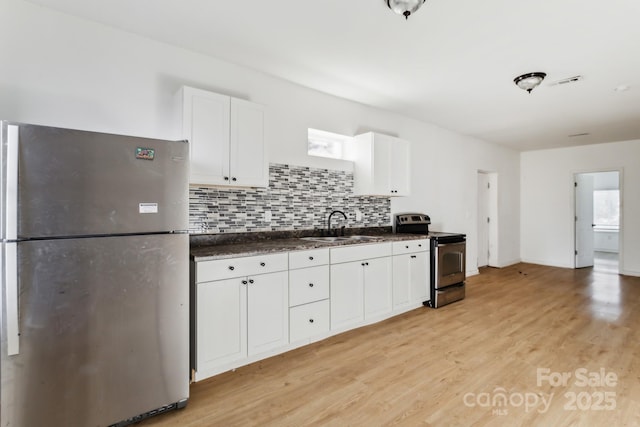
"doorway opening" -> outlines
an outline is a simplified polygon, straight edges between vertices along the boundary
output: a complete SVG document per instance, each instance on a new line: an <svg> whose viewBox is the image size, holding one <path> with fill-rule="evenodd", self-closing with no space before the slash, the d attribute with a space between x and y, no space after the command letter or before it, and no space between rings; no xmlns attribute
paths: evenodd
<svg viewBox="0 0 640 427"><path fill-rule="evenodd" d="M477 263L477 268L486 267L498 267L498 217L497 213L498 209L498 178L497 173L482 171L478 171L477 178L478 187L477 192L478 199L477 226L478 245L477 252L478 256Z"/></svg>
<svg viewBox="0 0 640 427"><path fill-rule="evenodd" d="M620 217L621 196L620 171L613 171L578 173L574 175L575 203L575 268L593 267L594 271L619 274L620 269L619 263L620 255L620 244L622 233Z"/></svg>

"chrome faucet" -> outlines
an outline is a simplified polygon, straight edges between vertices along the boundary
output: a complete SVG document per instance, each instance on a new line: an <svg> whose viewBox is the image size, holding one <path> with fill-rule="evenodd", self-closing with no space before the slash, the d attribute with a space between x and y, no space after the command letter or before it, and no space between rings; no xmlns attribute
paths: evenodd
<svg viewBox="0 0 640 427"><path fill-rule="evenodd" d="M330 236L332 235L331 224L331 219L333 215L337 213L342 215L346 221L348 219L346 215L343 211L337 210L335 210L329 215L328 220L327 235ZM344 227L345 229L344 225L341 229L341 234L344 235Z"/></svg>

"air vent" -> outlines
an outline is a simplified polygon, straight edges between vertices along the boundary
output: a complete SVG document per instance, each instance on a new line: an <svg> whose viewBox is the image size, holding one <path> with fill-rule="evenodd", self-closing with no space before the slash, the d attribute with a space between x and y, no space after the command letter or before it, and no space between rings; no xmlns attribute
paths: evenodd
<svg viewBox="0 0 640 427"><path fill-rule="evenodd" d="M590 133L586 132L588 133L580 133L568 135L568 137L578 137L590 135Z"/></svg>
<svg viewBox="0 0 640 427"><path fill-rule="evenodd" d="M556 81L550 84L551 86L560 85L564 85L574 83L579 81L583 79L583 76L577 75L579 76L575 76Z"/></svg>

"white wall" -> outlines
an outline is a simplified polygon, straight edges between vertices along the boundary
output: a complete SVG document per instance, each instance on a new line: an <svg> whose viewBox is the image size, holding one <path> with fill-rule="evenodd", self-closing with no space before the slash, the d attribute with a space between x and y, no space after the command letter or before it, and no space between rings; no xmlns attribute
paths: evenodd
<svg viewBox="0 0 640 427"><path fill-rule="evenodd" d="M523 261L541 264L572 268L574 264L574 217L573 173L613 170L620 170L621 208L621 234L620 272L624 274L640 276L640 218L637 214L640 210L640 193L637 188L637 184L640 180L640 140L624 142L525 152L521 154L521 256Z"/></svg>
<svg viewBox="0 0 640 427"><path fill-rule="evenodd" d="M265 74L84 20L62 14L18 0L3 0L0 18L0 51L4 57L0 71L0 118L32 123L161 138L178 138L179 126L174 107L174 94L184 84L262 103L267 107L266 138L269 161L297 165L346 170L353 169L350 162L310 157L306 155L307 127L351 135L372 130L392 134L412 142L412 175L413 197L392 200L392 211L421 211L430 214L434 224L433 229L468 233L468 271L475 272L477 215L476 179L478 169L497 173L499 182L499 264L504 265L519 261L519 153L451 132L429 124L314 91Z"/></svg>

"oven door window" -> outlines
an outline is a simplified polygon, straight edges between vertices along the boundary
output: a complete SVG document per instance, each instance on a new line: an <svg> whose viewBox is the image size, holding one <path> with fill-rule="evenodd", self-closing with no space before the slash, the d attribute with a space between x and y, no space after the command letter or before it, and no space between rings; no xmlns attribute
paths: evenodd
<svg viewBox="0 0 640 427"><path fill-rule="evenodd" d="M438 247L438 267L436 281L437 279L436 287L440 288L465 281L466 243L460 243L446 244Z"/></svg>

